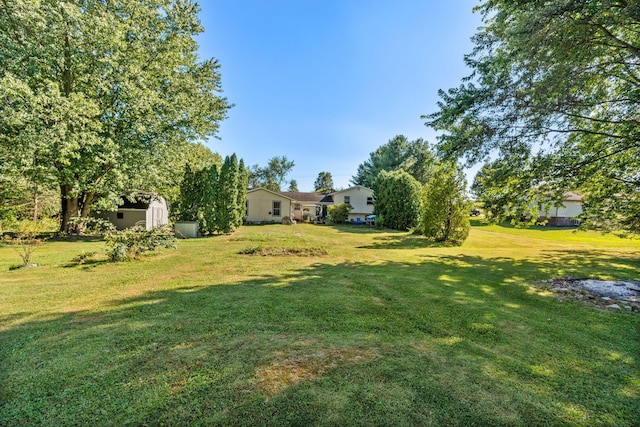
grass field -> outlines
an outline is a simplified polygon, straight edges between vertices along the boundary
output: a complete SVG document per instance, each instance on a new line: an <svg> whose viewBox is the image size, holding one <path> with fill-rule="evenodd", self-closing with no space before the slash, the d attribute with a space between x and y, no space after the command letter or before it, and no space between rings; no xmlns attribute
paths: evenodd
<svg viewBox="0 0 640 427"><path fill-rule="evenodd" d="M419 236L360 227L339 227L304 225L243 227L232 235L180 241L177 248L132 262L110 263L103 254L103 241L49 241L32 255L40 267L10 270L20 259L10 247L0 247L0 425L527 425L640 425L640 315L627 312L604 312L579 302L562 302L532 286L542 280L562 276L640 279L640 241L559 229L522 229L476 224L463 247L435 247ZM82 263L76 257L97 251Z"/></svg>

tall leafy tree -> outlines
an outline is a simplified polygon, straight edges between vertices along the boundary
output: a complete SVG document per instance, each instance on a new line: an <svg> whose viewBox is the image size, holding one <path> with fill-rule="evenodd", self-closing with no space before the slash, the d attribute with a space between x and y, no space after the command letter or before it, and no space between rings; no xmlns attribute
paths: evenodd
<svg viewBox="0 0 640 427"><path fill-rule="evenodd" d="M585 225L603 229L621 229L637 233L640 229L640 124L638 116L640 109L640 8L636 2L613 0L579 0L533 1L486 0L476 9L483 14L484 25L474 37L475 49L464 59L473 72L460 87L440 92L439 111L427 116L427 124L443 132L438 145L442 152L451 157L465 157L470 164L495 156L506 162L527 160L513 170L512 180L520 181L508 195L511 203L525 209L534 202L534 197L550 192L558 196L567 190L580 190L586 198Z"/></svg>
<svg viewBox="0 0 640 427"><path fill-rule="evenodd" d="M62 216L61 230L71 232L69 219L74 216L87 216L93 207L109 207L118 201L123 191L140 188L152 191L161 185L162 174L152 166L168 160L170 148L214 135L229 106L225 98L221 97L219 66L215 60L199 60L194 37L203 31L198 18L198 4L188 0L122 0L114 3L97 0L70 1L44 0L35 3L25 0L5 1L0 9L0 165L2 175L14 170L41 186L56 185L60 195Z"/></svg>
<svg viewBox="0 0 640 427"><path fill-rule="evenodd" d="M382 171L379 175L377 181L377 188L375 192L376 203L375 210L384 227L400 230L408 230L415 227L418 223L420 215L420 195L421 187L420 183L407 172L403 170L396 170L394 171Z"/></svg>
<svg viewBox="0 0 640 427"><path fill-rule="evenodd" d="M335 191L334 183L330 172L323 172L325 171L319 173L314 183L314 188L315 192L322 193L330 193Z"/></svg>
<svg viewBox="0 0 640 427"><path fill-rule="evenodd" d="M435 169L432 179L424 186L421 197L422 213L420 221L420 228L424 235L439 242L449 242L461 244L468 236L470 227L469 218L472 204L466 194L466 180L462 169L452 162L444 162Z"/></svg>
<svg viewBox="0 0 640 427"><path fill-rule="evenodd" d="M297 180L293 179L289 182L289 186L287 191L292 192L299 192Z"/></svg>
<svg viewBox="0 0 640 427"><path fill-rule="evenodd" d="M371 188L375 190L376 180L379 174L383 171L391 171L403 169L412 175L422 184L426 183L429 178L431 168L434 164L435 158L428 144L420 138L414 141L409 141L404 135L398 135L371 153L366 161L359 165L356 174L352 177L351 182L356 185L361 185Z"/></svg>
<svg viewBox="0 0 640 427"><path fill-rule="evenodd" d="M256 188L260 187L268 189L272 191L281 191L284 182L286 177L295 165L294 161L289 161L286 156L272 157L264 168L256 164L249 168L249 184L250 188Z"/></svg>

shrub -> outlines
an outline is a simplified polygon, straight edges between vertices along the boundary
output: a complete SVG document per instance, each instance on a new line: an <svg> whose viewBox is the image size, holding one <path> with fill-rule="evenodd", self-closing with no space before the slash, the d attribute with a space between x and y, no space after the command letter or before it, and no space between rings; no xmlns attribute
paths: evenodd
<svg viewBox="0 0 640 427"><path fill-rule="evenodd" d="M375 213L384 219L384 226L388 228L399 230L409 230L417 225L420 217L420 196L421 186L419 182L404 170L398 170L396 171L382 171L377 177L375 196L376 200Z"/></svg>
<svg viewBox="0 0 640 427"><path fill-rule="evenodd" d="M352 207L347 204L337 204L328 207L329 218L332 223L339 224L347 222L349 213Z"/></svg>
<svg viewBox="0 0 640 427"><path fill-rule="evenodd" d="M147 230L141 227L134 227L119 231L110 231L105 236L105 240L107 248L107 254L112 261L122 261L139 257L142 253L155 251L159 248L175 248L176 239L171 229L167 226L158 227Z"/></svg>
<svg viewBox="0 0 640 427"><path fill-rule="evenodd" d="M466 194L466 182L462 170L454 163L446 163L437 167L430 182L424 187L422 195L422 213L420 225L420 231L426 236L438 242L446 242L460 244L468 237L470 227L469 215L472 205Z"/></svg>

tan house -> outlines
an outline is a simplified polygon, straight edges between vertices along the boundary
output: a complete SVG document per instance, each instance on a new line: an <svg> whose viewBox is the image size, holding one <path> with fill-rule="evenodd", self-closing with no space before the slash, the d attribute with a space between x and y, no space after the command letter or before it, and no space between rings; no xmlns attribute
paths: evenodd
<svg viewBox="0 0 640 427"><path fill-rule="evenodd" d="M355 223L365 223L365 216L373 214L374 204L373 190L361 186L355 186L350 188L327 194L303 192L276 192L261 188L254 189L247 192L247 213L245 219L248 223L282 222L283 217L289 217L297 221L314 221L325 218L327 214L327 209L329 205L345 203L351 205L352 209L349 215L349 221Z"/></svg>
<svg viewBox="0 0 640 427"><path fill-rule="evenodd" d="M545 211L541 210L540 216L542 220L547 220L547 224L553 226L575 226L579 225L579 221L577 218L583 211L582 204L583 206L583 199L578 193L568 192L565 196L561 206L557 207L552 207Z"/></svg>
<svg viewBox="0 0 640 427"><path fill-rule="evenodd" d="M166 201L163 197L149 193L138 193L135 200L130 200L125 197L123 203L119 205L116 211L99 212L95 216L110 221L119 230L136 226L141 226L148 230L149 229L168 224L168 206Z"/></svg>
<svg viewBox="0 0 640 427"><path fill-rule="evenodd" d="M348 217L350 222L360 223L360 222L364 223L366 216L373 214L374 210L374 197L373 190L360 185L357 185L346 189L334 192L328 195L331 199L332 203L337 204L345 203L352 207Z"/></svg>
<svg viewBox="0 0 640 427"><path fill-rule="evenodd" d="M294 199L283 194L262 188L257 188L247 191L246 211L245 220L250 223L266 223L270 222L281 223L284 217L293 218Z"/></svg>

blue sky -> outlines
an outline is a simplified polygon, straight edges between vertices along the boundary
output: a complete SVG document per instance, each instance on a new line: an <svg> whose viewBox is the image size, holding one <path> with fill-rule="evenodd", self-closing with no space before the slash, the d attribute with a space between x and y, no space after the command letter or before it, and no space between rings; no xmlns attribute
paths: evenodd
<svg viewBox="0 0 640 427"><path fill-rule="evenodd" d="M472 12L477 0L398 0L394 1L362 0L203 0L201 18L205 31L198 39L201 58L215 57L220 61L224 94L235 106L221 125L218 139L211 139L206 145L224 156L235 152L247 165L264 164L273 156L285 156L296 164L287 179L297 179L300 191L313 191L313 184L319 172L330 172L337 187L347 187L358 166L368 158L370 153L396 135L403 134L412 140L421 137L432 143L436 141L434 131L426 126L419 116L436 111L437 91L460 85L461 78L469 74L462 57L472 49L470 38L481 24L480 15Z"/></svg>

